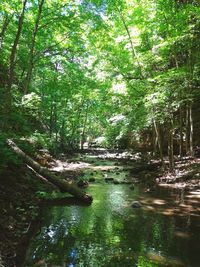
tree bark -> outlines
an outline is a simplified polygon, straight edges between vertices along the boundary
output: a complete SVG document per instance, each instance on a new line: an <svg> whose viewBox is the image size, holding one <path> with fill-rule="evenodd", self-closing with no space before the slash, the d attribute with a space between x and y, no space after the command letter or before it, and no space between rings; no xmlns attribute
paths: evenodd
<svg viewBox="0 0 200 267"><path fill-rule="evenodd" d="M155 129L154 124L152 127L152 142L153 152L153 156L156 157L157 153L158 140Z"/></svg>
<svg viewBox="0 0 200 267"><path fill-rule="evenodd" d="M23 5L22 11L20 15L18 23L18 27L14 42L11 51L10 59L9 74L9 88L11 88L13 80L15 65L16 54L20 36L21 34L23 24L24 16L27 0L24 0Z"/></svg>
<svg viewBox="0 0 200 267"><path fill-rule="evenodd" d="M86 126L88 117L88 114L89 104L87 103L86 111L85 118L83 126L83 129L81 135L81 142L80 149L83 150L84 141L85 137Z"/></svg>
<svg viewBox="0 0 200 267"><path fill-rule="evenodd" d="M22 30L23 23L25 10L27 2L27 0L24 0L23 3L23 7L21 13L19 17L18 23L18 27L14 42L11 49L11 52L9 60L8 82L7 84L4 101L5 101L5 106L4 111L5 109L4 120L5 120L3 124L4 129L7 130L8 127L11 110L12 104L12 88L14 77L15 65L17 50L17 48Z"/></svg>
<svg viewBox="0 0 200 267"><path fill-rule="evenodd" d="M78 188L75 184L71 182L67 182L66 180L62 180L55 175L50 172L47 168L43 167L22 151L12 140L8 139L7 142L7 143L12 150L30 166L37 172L43 176L51 183L55 185L61 192L65 192L69 193L74 196L81 200L86 201L84 202L91 203L92 201L92 196L89 195L84 192Z"/></svg>
<svg viewBox="0 0 200 267"><path fill-rule="evenodd" d="M142 67L140 63L135 49L134 46L131 36L129 28L126 22L122 12L118 7L117 5L116 7L118 12L120 16L122 22L127 34L131 48L133 63L134 65L134 60L135 58L138 65L140 71L140 75L143 80L144 78L144 76L142 71Z"/></svg>
<svg viewBox="0 0 200 267"><path fill-rule="evenodd" d="M161 140L160 133L156 122L154 118L153 121L153 123L155 131L157 142L159 151L160 157L162 163L162 167L165 168L165 165L163 155Z"/></svg>
<svg viewBox="0 0 200 267"><path fill-rule="evenodd" d="M42 1L38 3L38 11L32 36L31 45L29 55L28 68L25 81L24 90L24 94L27 94L31 79L32 75L32 73L34 62L33 63L34 55L35 45L36 37L38 30L40 20L42 12L43 4L44 4L44 0L40 0Z"/></svg>
<svg viewBox="0 0 200 267"><path fill-rule="evenodd" d="M180 124L180 137L179 150L179 154L182 159L183 153L183 112L182 107L180 107L179 112L180 118L179 116Z"/></svg>
<svg viewBox="0 0 200 267"><path fill-rule="evenodd" d="M2 27L0 33L0 51L1 51L3 44L3 42L5 34L6 31L13 16L13 14L9 16L8 14L5 14L5 16Z"/></svg>
<svg viewBox="0 0 200 267"><path fill-rule="evenodd" d="M193 156L193 124L192 107L192 102L187 104L186 115L186 151L187 155Z"/></svg>
<svg viewBox="0 0 200 267"><path fill-rule="evenodd" d="M192 109L192 103L190 103L189 108L189 123L190 121L189 128L190 133L189 137L190 135L189 142L189 148L190 156L193 156L193 124Z"/></svg>
<svg viewBox="0 0 200 267"><path fill-rule="evenodd" d="M186 108L186 139L185 137L186 141L185 139L186 145L186 155L188 155L189 151L189 141L190 137L189 134L190 136L189 127L189 108L187 103Z"/></svg>
<svg viewBox="0 0 200 267"><path fill-rule="evenodd" d="M170 117L169 125L168 136L168 150L169 164L169 168L172 173L174 170L174 156L173 141L173 114L171 114Z"/></svg>

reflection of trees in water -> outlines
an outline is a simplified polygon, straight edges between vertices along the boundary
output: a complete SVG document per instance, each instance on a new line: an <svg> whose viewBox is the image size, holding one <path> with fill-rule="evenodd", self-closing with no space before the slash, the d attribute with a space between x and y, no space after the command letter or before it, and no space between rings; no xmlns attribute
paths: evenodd
<svg viewBox="0 0 200 267"><path fill-rule="evenodd" d="M36 237L34 241L30 250L32 250L32 257L34 260L34 262L45 259L45 261L49 263L60 264L66 257L66 252L69 246L73 246L74 240L70 239L69 241L67 237L68 235L68 225L67 220L61 219L59 223L53 224L48 225L50 226L44 226L41 230L41 231L40 235Z"/></svg>
<svg viewBox="0 0 200 267"><path fill-rule="evenodd" d="M191 254L191 247L198 247L199 233L195 242L195 237L187 234L188 229L187 226L187 221L185 217L167 216L157 213L139 212L132 221L128 221L124 226L124 231L125 235L123 235L124 241L127 246L131 247L135 255L139 255L138 261L141 261L141 256L149 257L156 261L160 261L160 266L164 266L169 263L169 266L188 266L188 259L192 260L196 256ZM181 232L177 232L178 229ZM191 232L195 232L193 229ZM183 263L183 262L187 264L185 265ZM186 230L186 234L184 233Z"/></svg>
<svg viewBox="0 0 200 267"><path fill-rule="evenodd" d="M112 185L99 185L90 189L94 197L94 203L89 207L55 207L45 211L44 218L44 224L40 234L34 240L30 249L30 257L33 257L35 262L44 259L49 264L72 267L78 266L99 267L113 267L122 266L131 267L135 264L142 265L147 263L147 258L160 261L167 262L169 256L179 257L186 262L186 259L192 257L188 253L188 241L183 239L175 235L177 228L186 229L187 223L184 218L172 216L165 216L160 212L141 209L134 210L127 206L126 200L139 193L130 191L127 186L121 186L117 187ZM160 263L158 266L165 266ZM155 262L153 266L157 266Z"/></svg>
<svg viewBox="0 0 200 267"><path fill-rule="evenodd" d="M109 197L114 194L113 189L111 190L96 191L94 198L99 200L93 203L92 207L83 208L81 207L52 208L51 212L47 210L47 216L46 225L42 228L41 233L35 240L32 246L34 250L34 257L37 259L45 258L50 263L52 262L61 264L63 258L64 259L72 264L78 258L79 264L88 262L89 266L99 266L98 264L108 257L112 255L114 247L120 243L120 231L123 226L122 218L120 218L111 210L115 207L118 207L120 202L122 201L122 196L123 192L114 198ZM77 257L72 261L71 255L72 255L70 248L76 253ZM61 253L65 249L65 254ZM106 189L110 189L108 185ZM50 213L53 216L49 216ZM105 248L107 252L105 254Z"/></svg>

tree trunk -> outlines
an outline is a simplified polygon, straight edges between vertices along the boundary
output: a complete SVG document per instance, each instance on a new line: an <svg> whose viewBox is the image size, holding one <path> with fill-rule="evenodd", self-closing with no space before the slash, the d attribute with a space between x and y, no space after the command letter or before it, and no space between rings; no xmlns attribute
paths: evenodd
<svg viewBox="0 0 200 267"><path fill-rule="evenodd" d="M183 153L183 112L182 107L180 107L179 112L180 118L179 116L180 124L180 137L179 150L179 154L182 159Z"/></svg>
<svg viewBox="0 0 200 267"><path fill-rule="evenodd" d="M174 151L173 146L173 114L171 114L170 117L169 125L168 136L168 150L169 164L169 168L172 173L174 170L174 153L173 149Z"/></svg>
<svg viewBox="0 0 200 267"><path fill-rule="evenodd" d="M3 44L4 37L7 29L11 20L13 16L13 14L9 16L8 14L5 14L5 19L4 19L2 27L0 33L0 51L1 51Z"/></svg>
<svg viewBox="0 0 200 267"><path fill-rule="evenodd" d="M192 103L188 103L187 105L186 112L186 151L187 155L193 156L193 125L192 108Z"/></svg>
<svg viewBox="0 0 200 267"><path fill-rule="evenodd" d="M5 130L6 130L9 123L10 113L11 113L12 101L12 86L14 78L15 64L17 49L22 29L23 24L24 16L27 0L24 0L23 3L23 7L21 13L19 17L18 23L18 27L14 42L12 46L9 62L9 63L8 82L5 94L5 109L4 120L5 118L4 126Z"/></svg>
<svg viewBox="0 0 200 267"><path fill-rule="evenodd" d="M64 145L65 135L65 118L63 118L60 130L60 145L62 149L64 149Z"/></svg>
<svg viewBox="0 0 200 267"><path fill-rule="evenodd" d="M83 146L85 137L86 125L87 125L88 113L89 104L87 102L86 113L85 118L83 126L83 129L81 135L81 144L80 149L83 150Z"/></svg>
<svg viewBox="0 0 200 267"><path fill-rule="evenodd" d="M185 140L186 144L186 155L188 155L189 151L189 141L190 137L189 126L189 108L187 103L186 110L186 136Z"/></svg>
<svg viewBox="0 0 200 267"><path fill-rule="evenodd" d="M127 34L131 48L133 63L134 65L134 61L135 59L139 68L141 78L145 78L144 77L142 70L142 67L139 60L135 49L134 46L131 36L129 28L126 22L122 12L118 7L116 4L116 6L117 10L120 16L122 22Z"/></svg>
<svg viewBox="0 0 200 267"><path fill-rule="evenodd" d="M30 84L34 62L33 63L34 55L35 45L36 37L38 30L40 20L42 12L43 4L44 4L44 0L41 0L40 4L39 2L38 5L38 11L33 32L31 44L29 55L28 68L25 81L24 90L24 94L27 94L28 90L28 88Z"/></svg>
<svg viewBox="0 0 200 267"><path fill-rule="evenodd" d="M164 160L163 155L162 147L161 142L160 133L156 122L154 118L153 120L153 123L154 127L157 140L158 147L161 161L162 163L162 167L165 168Z"/></svg>
<svg viewBox="0 0 200 267"><path fill-rule="evenodd" d="M190 121L189 126L189 133L190 131L189 137L190 135L189 142L189 148L190 156L193 156L193 124L192 109L192 103L190 103L189 108L189 123Z"/></svg>
<svg viewBox="0 0 200 267"><path fill-rule="evenodd" d="M75 141L74 134L76 133L78 126L79 128L81 114L83 110L83 107L85 100L83 99L76 112L75 110L76 115L77 113L77 117L74 122L72 122L71 132L70 136L69 143L70 148L73 148L74 146L74 139ZM80 138L79 141L80 143Z"/></svg>
<svg viewBox="0 0 200 267"><path fill-rule="evenodd" d="M91 203L92 201L92 196L89 195L84 192L78 188L75 184L71 182L67 182L66 180L62 180L55 175L50 172L47 168L43 167L35 161L30 157L23 152L12 140L8 139L7 142L7 143L12 150L30 166L37 172L43 176L51 183L55 185L61 192L65 192L69 193L74 196L81 200L86 201L84 202Z"/></svg>
<svg viewBox="0 0 200 267"><path fill-rule="evenodd" d="M24 18L24 16L27 0L24 0L23 5L22 11L20 15L18 23L18 27L14 42L11 51L10 59L9 72L9 84L8 82L9 88L11 88L14 76L15 63L17 48L19 41L22 29L23 22Z"/></svg>
<svg viewBox="0 0 200 267"><path fill-rule="evenodd" d="M152 141L153 153L153 157L156 157L157 153L158 139L156 134L154 125L153 124L152 131Z"/></svg>

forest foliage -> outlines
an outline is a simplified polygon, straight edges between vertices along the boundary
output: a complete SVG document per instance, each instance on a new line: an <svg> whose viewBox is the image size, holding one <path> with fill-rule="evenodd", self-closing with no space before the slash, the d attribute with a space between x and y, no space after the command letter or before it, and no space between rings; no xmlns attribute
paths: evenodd
<svg viewBox="0 0 200 267"><path fill-rule="evenodd" d="M199 98L200 72L200 6L198 0L96 0L22 0L3 0L0 5L0 135L1 157L6 161L8 152L4 147L4 142L7 137L17 138L23 143L27 142L38 148L49 148L52 152L63 151L71 151L78 148L82 148L85 142L92 142L106 147L142 149L151 151L162 159L164 154L168 154L171 168L174 164L174 154L186 154L193 155L193 150L200 142L198 133L200 125L198 117L200 112L198 105Z"/></svg>

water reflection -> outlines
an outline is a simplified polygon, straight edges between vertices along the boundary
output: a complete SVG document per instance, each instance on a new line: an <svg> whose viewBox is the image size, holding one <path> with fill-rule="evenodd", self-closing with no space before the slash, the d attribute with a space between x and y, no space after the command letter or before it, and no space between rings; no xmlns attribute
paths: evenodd
<svg viewBox="0 0 200 267"><path fill-rule="evenodd" d="M156 191L153 196L143 192L143 189L138 187L132 192L127 185L96 184L90 187L90 192L94 197L94 203L89 207L69 206L71 207L53 207L43 210L43 222L40 233L33 239L27 255L26 267L36 266L59 267L57 266L70 267L139 267L184 266L199 266L200 258L200 250L199 246L200 236L200 229L198 213L198 205L192 206L191 201L192 197L187 197L181 193L180 200L177 204L177 192L173 192L169 191L166 195L162 192ZM138 198L143 204L143 209L131 209L130 202Z"/></svg>

